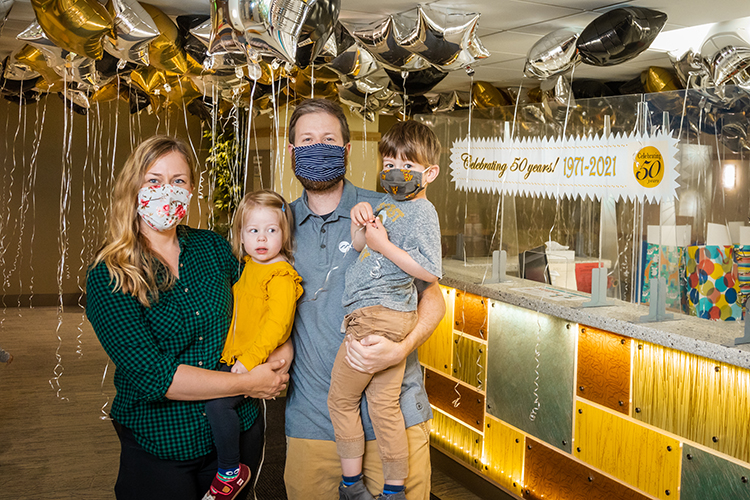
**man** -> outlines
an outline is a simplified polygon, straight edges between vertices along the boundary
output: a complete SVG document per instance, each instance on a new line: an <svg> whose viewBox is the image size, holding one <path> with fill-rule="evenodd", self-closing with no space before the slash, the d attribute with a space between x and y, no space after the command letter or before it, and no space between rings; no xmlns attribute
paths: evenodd
<svg viewBox="0 0 750 500"><path fill-rule="evenodd" d="M329 500L338 497L341 470L327 405L331 371L337 351L344 338L340 331L344 310L341 303L346 267L359 256L351 247L350 210L358 202L367 201L374 205L383 195L355 187L344 179L347 159L351 149L349 129L345 115L338 105L322 98L303 101L295 110L289 124L289 149L297 178L304 187L303 195L291 204L294 215L296 244L295 267L303 279L304 295L299 299L293 332L294 360L290 371L291 381L286 410L287 460L284 474L289 500L314 499ZM415 350L430 336L444 315L445 307L438 286L421 284L417 326L401 343L394 343L382 336L370 336L359 342L348 342L347 361L356 370L373 374L407 359L400 400L409 442L409 476L405 482L409 500L428 500L430 491L429 422L432 416ZM366 405L363 400L362 416L367 442L364 459L364 483L373 495L382 489L382 467Z"/></svg>

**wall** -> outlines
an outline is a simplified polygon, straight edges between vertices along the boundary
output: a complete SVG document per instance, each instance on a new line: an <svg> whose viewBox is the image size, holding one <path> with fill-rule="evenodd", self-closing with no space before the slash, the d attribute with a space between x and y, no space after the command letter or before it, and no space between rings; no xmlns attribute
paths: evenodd
<svg viewBox="0 0 750 500"><path fill-rule="evenodd" d="M189 138L198 156L202 180L193 197L188 222L191 226L207 228L210 212L207 203L211 196L206 161L210 140L201 137L204 127L196 117L175 108L154 115L144 111L136 115L130 115L127 103L117 101L93 105L86 116L72 113L56 95L50 95L23 107L7 101L0 102L0 124L4 138L0 143L0 194L4 202L0 206L0 280L3 303L12 306L18 303L44 305L56 304L59 291L63 293L67 303L75 302L82 289L86 267L103 241L111 187L114 178L134 146L142 139L157 133L167 133ZM270 114L253 117L249 142L251 162L258 165L256 175L248 176L247 189L274 188L290 201L300 196L301 188L293 175L286 147L286 125L292 110L282 109L277 113L280 120L278 135ZM356 185L375 190L378 167L377 153L378 122L369 123L347 112L352 133L352 148L348 178Z"/></svg>

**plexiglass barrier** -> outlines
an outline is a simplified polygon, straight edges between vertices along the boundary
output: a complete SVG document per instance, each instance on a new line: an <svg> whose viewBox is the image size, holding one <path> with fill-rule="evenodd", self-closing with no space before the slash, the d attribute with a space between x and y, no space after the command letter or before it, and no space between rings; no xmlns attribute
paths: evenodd
<svg viewBox="0 0 750 500"><path fill-rule="evenodd" d="M427 192L440 216L444 259L481 270L482 282L491 281L493 251L505 250L507 275L550 281L554 286L581 292L591 292L592 268L607 267L607 296L631 302L649 302L655 296L658 279L663 279L662 294L668 310L718 320L739 320L750 283L750 227L748 223L748 145L746 109L750 107L750 93L736 87L710 89L574 100L569 106L548 102L454 113L415 116L436 132L442 144L441 174ZM508 179L514 163L527 154L519 150L533 141L544 159L534 163L531 152L525 169L535 171L524 180L535 184L513 190L493 176ZM476 169L485 169L483 182L456 178L456 151L462 146ZM637 190L603 176L610 168L638 183ZM648 182L660 180L664 175L659 196L652 195ZM618 155L609 152L631 140L636 144ZM654 146L651 140L673 138L669 147ZM598 183L606 180L619 185L617 189L602 189ZM598 154L591 141L602 143L606 154ZM495 153L487 153L488 140L497 146ZM676 182L669 186L669 174ZM510 143L513 148L499 151Z"/></svg>

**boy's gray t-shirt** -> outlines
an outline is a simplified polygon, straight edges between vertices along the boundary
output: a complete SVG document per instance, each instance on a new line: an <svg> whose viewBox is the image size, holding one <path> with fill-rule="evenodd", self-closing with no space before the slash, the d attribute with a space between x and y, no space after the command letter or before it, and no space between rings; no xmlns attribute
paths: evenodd
<svg viewBox="0 0 750 500"><path fill-rule="evenodd" d="M381 254L365 246L356 261L347 269L344 293L342 303L347 314L364 307L379 305L398 311L416 311L418 301L414 278ZM373 209L373 213L381 219L391 242L408 253L421 267L431 274L441 278L441 237L438 216L434 207L428 200L423 198L405 201L396 201L389 195L385 195Z"/></svg>

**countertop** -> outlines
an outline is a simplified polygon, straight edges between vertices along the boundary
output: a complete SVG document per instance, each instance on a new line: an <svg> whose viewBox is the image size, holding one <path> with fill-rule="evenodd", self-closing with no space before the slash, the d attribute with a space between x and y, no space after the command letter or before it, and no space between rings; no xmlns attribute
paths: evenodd
<svg viewBox="0 0 750 500"><path fill-rule="evenodd" d="M589 296L580 292L572 292L531 281L510 277L504 283L487 283L491 277L490 265L474 264L448 258L443 260L443 277L440 284L524 308L629 337L741 367L750 369L750 345L732 347L735 338L744 336L744 322L733 322L711 321L674 312L674 319L660 322L642 323L639 319L649 313L648 305L641 305L610 298L611 306L582 308L583 296ZM539 296L543 287L548 291L558 290L580 297L569 300Z"/></svg>

